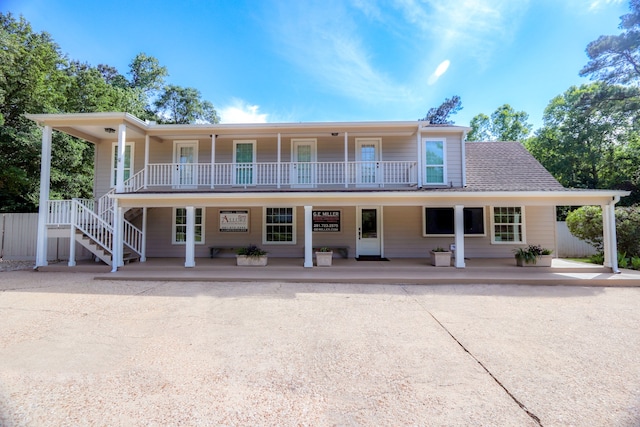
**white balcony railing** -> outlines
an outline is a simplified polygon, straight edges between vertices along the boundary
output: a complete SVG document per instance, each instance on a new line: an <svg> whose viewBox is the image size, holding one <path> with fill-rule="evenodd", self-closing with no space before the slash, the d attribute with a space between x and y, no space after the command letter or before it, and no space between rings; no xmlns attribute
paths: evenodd
<svg viewBox="0 0 640 427"><path fill-rule="evenodd" d="M411 186L417 184L417 161L373 161L371 162L296 162L280 163L275 162L247 163L168 163L147 165L147 187L169 187L179 189L189 188L234 186L245 187L253 186L298 187L347 186L373 185L378 186Z"/></svg>

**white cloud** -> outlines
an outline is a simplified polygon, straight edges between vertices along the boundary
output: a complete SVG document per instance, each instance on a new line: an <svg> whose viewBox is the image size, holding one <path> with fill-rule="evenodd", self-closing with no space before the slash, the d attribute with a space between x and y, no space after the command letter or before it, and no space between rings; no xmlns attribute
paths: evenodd
<svg viewBox="0 0 640 427"><path fill-rule="evenodd" d="M598 10L609 5L613 5L620 4L624 1L622 0L587 0L588 5L588 10L589 12L593 12Z"/></svg>
<svg viewBox="0 0 640 427"><path fill-rule="evenodd" d="M436 83L439 78L444 74L445 74L448 69L450 65L450 61L447 59L440 63L433 73L429 76L428 81L428 85L432 85Z"/></svg>
<svg viewBox="0 0 640 427"><path fill-rule="evenodd" d="M232 104L221 108L219 112L221 123L267 123L268 114L259 112L259 105L251 105L241 100L235 99L237 100L233 100Z"/></svg>

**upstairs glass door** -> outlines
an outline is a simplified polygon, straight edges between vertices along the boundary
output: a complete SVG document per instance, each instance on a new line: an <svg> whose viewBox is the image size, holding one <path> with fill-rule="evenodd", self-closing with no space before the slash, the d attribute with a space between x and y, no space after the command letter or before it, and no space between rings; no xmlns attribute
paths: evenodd
<svg viewBox="0 0 640 427"><path fill-rule="evenodd" d="M197 141L176 141L174 144L174 154L175 172L173 181L175 187L195 187L197 184L197 177L198 145Z"/></svg>
<svg viewBox="0 0 640 427"><path fill-rule="evenodd" d="M256 152L255 141L234 141L234 166L235 170L234 175L234 185L255 185L255 162Z"/></svg>
<svg viewBox="0 0 640 427"><path fill-rule="evenodd" d="M356 159L357 163L356 172L356 184L365 186L372 185L380 184L379 174L380 169L380 139L356 139Z"/></svg>
<svg viewBox="0 0 640 427"><path fill-rule="evenodd" d="M293 149L291 177L291 184L298 187L313 187L316 183L316 163L316 140L306 139L304 140L293 140Z"/></svg>

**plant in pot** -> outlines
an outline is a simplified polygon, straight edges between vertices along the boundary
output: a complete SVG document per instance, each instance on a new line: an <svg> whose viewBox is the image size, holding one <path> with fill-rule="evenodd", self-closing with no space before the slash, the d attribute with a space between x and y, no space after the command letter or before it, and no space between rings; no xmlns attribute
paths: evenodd
<svg viewBox="0 0 640 427"><path fill-rule="evenodd" d="M524 248L518 248L514 250L516 262L518 266L532 266L551 267L552 257L552 250L545 248L543 248L539 245L530 245Z"/></svg>
<svg viewBox="0 0 640 427"><path fill-rule="evenodd" d="M331 266L333 257L333 251L326 247L321 247L315 252L316 258L316 266Z"/></svg>
<svg viewBox="0 0 640 427"><path fill-rule="evenodd" d="M238 266L266 266L268 261L267 252L255 245L251 244L247 246L239 249L238 248L236 258Z"/></svg>
<svg viewBox="0 0 640 427"><path fill-rule="evenodd" d="M431 265L438 267L447 267L451 265L451 252L441 247L436 247L430 251L431 259Z"/></svg>

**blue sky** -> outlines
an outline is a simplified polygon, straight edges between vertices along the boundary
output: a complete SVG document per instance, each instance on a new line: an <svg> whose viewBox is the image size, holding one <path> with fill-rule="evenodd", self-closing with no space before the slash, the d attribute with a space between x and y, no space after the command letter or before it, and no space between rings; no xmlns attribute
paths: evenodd
<svg viewBox="0 0 640 427"><path fill-rule="evenodd" d="M541 125L543 111L550 100L572 86L589 81L577 75L587 60L585 50L587 43L604 34L618 34L619 17L628 11L627 0L327 0L139 1L3 0L0 10L24 16L36 31L49 31L67 57L96 65L104 62L125 73L132 58L141 51L154 56L169 70L169 83L198 88L215 106L224 122L265 122L415 120L424 116L427 110L454 95L461 95L463 108L454 118L458 125L466 125L478 113L489 114L504 103L528 113L535 129Z"/></svg>

